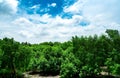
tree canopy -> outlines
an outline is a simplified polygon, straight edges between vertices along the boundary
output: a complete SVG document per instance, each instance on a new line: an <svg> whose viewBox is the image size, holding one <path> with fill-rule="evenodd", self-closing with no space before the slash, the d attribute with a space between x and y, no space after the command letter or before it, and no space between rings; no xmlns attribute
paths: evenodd
<svg viewBox="0 0 120 78"><path fill-rule="evenodd" d="M31 71L33 72L37 72L42 75L60 75L61 78L77 78L92 77L92 76L96 77L102 74L101 73L102 71L106 72L110 75L120 75L120 34L118 30L114 30L108 29L106 31L107 35L103 35L99 36L96 35L92 36L82 36L80 37L76 36L72 37L72 39L66 42L47 42L36 44L31 44L27 42L23 42L21 43L16 41L12 38L7 38L0 39L0 76L3 78L19 78L17 77L23 78L22 75L23 72ZM103 67L107 67L106 68L104 71Z"/></svg>

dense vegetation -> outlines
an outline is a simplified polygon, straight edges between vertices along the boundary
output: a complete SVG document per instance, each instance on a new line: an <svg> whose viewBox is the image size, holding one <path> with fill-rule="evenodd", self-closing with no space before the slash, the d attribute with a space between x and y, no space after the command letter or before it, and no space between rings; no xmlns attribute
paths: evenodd
<svg viewBox="0 0 120 78"><path fill-rule="evenodd" d="M1 78L22 78L22 73L28 71L37 72L42 75L57 75L59 74L61 78L81 78L93 76L95 77L100 76L102 71L104 71L108 72L109 75L120 75L120 35L118 31L117 30L113 30L110 29L106 30L106 35L97 36L97 35L86 37L83 36L79 37L78 36L72 37L73 38L69 41L63 43L57 42L46 42L38 44L23 43L17 42L13 39L7 38L0 39L0 74ZM103 67L106 67L106 69L103 69Z"/></svg>

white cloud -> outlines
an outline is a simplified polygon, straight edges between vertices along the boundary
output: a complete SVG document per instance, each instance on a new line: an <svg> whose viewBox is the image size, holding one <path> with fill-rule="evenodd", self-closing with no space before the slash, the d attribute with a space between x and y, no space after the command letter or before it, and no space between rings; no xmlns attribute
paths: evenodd
<svg viewBox="0 0 120 78"><path fill-rule="evenodd" d="M46 14L42 16L36 14L30 15L26 14L26 15L22 17L20 15L20 18L16 18L12 23L8 23L8 25L4 24L3 25L4 27L0 27L2 34L0 37L5 37L5 36L9 37L13 37L16 39L14 40L25 42L23 41L27 41L31 43L37 43L47 41L63 41L70 40L71 37L76 35L80 36L83 35L85 36L97 34L99 35L105 32L105 30L110 28L115 29L120 29L120 25L116 23L112 23L104 25L101 23L96 22L97 23L90 23L90 25L84 27L79 25L80 22L85 19L85 17L77 15L75 15L70 19L64 19L59 16L55 17L54 18L47 14ZM94 19L96 19L102 16L99 16ZM91 20L91 22L94 22L92 19ZM8 27L5 27L6 25ZM9 29L6 29L7 28Z"/></svg>
<svg viewBox="0 0 120 78"><path fill-rule="evenodd" d="M58 5L55 3L51 3L53 4L48 4L48 7L56 7Z"/></svg>
<svg viewBox="0 0 120 78"><path fill-rule="evenodd" d="M59 16L58 16L54 18L47 14L46 14L42 16L40 16L36 14L33 15L27 15L23 18L24 17L20 18L19 18L14 21L13 20L13 25L17 25L19 30L18 29L16 35L17 35L19 39L15 38L16 39L19 41L27 41L33 43L35 43L47 41L63 41L70 40L71 37L76 35L80 36L83 35L85 36L97 34L99 35L104 33L106 29L111 29L109 28L116 29L120 29L120 25L116 23L112 23L104 25L101 23L92 23L89 25L84 27L79 25L80 22L84 19L85 19L85 17L77 15L75 15L70 19L65 19L64 17L64 19ZM35 21L30 21L29 19L33 20ZM92 20L91 22L93 22ZM46 23L43 23L44 22Z"/></svg>
<svg viewBox="0 0 120 78"><path fill-rule="evenodd" d="M52 3L51 5L52 7L56 7L57 4L56 3Z"/></svg>
<svg viewBox="0 0 120 78"><path fill-rule="evenodd" d="M21 17L13 21L13 24L21 26L25 26L26 27L34 25L31 23L33 22L31 22L27 19L25 17Z"/></svg>
<svg viewBox="0 0 120 78"><path fill-rule="evenodd" d="M0 14L15 14L17 12L17 8L18 2L17 0L0 0Z"/></svg>
<svg viewBox="0 0 120 78"><path fill-rule="evenodd" d="M76 0L78 1L73 4L74 5L64 7L64 12L69 12L73 14L81 14L81 13L86 2L86 0Z"/></svg>
<svg viewBox="0 0 120 78"><path fill-rule="evenodd" d="M117 7L120 7L120 1L118 0L76 0L78 1L73 4L74 5L69 6L65 6L64 8L64 12L69 13L71 13L75 15L78 14L93 20L94 17L95 20L93 21L96 21L100 23L100 22L103 23L103 22L106 23L116 22L120 24L120 18L119 16L120 8ZM96 18L98 19L95 19Z"/></svg>
<svg viewBox="0 0 120 78"><path fill-rule="evenodd" d="M36 5L33 6L29 8L31 9L35 9L38 8L36 9L40 8L40 4Z"/></svg>
<svg viewBox="0 0 120 78"><path fill-rule="evenodd" d="M18 33L25 38L30 38L34 37L34 34L30 32L25 30L22 30Z"/></svg>
<svg viewBox="0 0 120 78"><path fill-rule="evenodd" d="M17 34L15 35L20 37L17 37L17 38L13 36L13 37L19 41L23 41L25 40L32 43L47 41L63 41L67 40L71 38L71 36L73 36L76 31L76 29L79 30L81 30L81 27L77 27L73 26L75 25L77 20L80 19L82 19L82 17L78 16L79 17L75 16L74 15L73 19L63 19L59 16L58 16L54 18L46 14L42 16L40 16L36 14L32 15L28 15L28 17L26 14L26 17L22 17L18 18L12 22L13 27L14 26L16 26L18 27L13 29L13 32L16 28L17 29L16 32L17 33L10 33L13 34ZM31 19L35 21L31 21L28 19ZM44 24L40 22L42 22L47 22ZM24 38L23 40L18 40L21 39ZM17 39L18 38L20 39Z"/></svg>
<svg viewBox="0 0 120 78"><path fill-rule="evenodd" d="M98 18L93 21L97 20L97 22L99 22L104 23L102 22L107 23L116 22L120 24L120 20L119 22L120 19L119 14L120 10L119 6L120 8L120 0L87 0L87 1L83 9L83 14L89 18Z"/></svg>

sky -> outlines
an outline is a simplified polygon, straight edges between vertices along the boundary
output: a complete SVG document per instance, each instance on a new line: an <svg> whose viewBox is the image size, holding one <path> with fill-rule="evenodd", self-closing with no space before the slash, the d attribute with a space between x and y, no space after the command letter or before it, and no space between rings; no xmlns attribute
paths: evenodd
<svg viewBox="0 0 120 78"><path fill-rule="evenodd" d="M73 36L77 35L78 36L86 36L98 34L97 35L105 34L105 30L108 29L116 29L120 31L120 5L120 0L0 0L0 39L5 38L3 37L13 38L17 41L22 42L37 43L53 41L53 42L57 41L62 42L70 40L72 37Z"/></svg>

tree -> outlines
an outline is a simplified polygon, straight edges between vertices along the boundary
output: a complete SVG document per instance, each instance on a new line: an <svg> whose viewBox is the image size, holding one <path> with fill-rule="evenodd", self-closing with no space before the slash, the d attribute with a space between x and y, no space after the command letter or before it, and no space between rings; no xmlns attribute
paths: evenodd
<svg viewBox="0 0 120 78"><path fill-rule="evenodd" d="M113 46L116 50L120 52L120 47L119 49L120 43L120 35L118 30L107 29L106 32L107 33L109 38L110 38L112 42L111 46L112 44Z"/></svg>
<svg viewBox="0 0 120 78"><path fill-rule="evenodd" d="M105 64L107 67L109 75L110 74L120 75L120 60L119 62L120 58L120 53L115 50L117 49L113 49L111 53L110 51L108 57L106 60Z"/></svg>
<svg viewBox="0 0 120 78"><path fill-rule="evenodd" d="M2 48L3 54L2 59L2 63L1 68L5 69L9 69L11 72L11 77L16 77L16 70L14 61L15 59L15 53L17 52L19 45L20 44L16 42L12 39L5 38L3 39L4 43L4 45L3 43L1 50Z"/></svg>
<svg viewBox="0 0 120 78"><path fill-rule="evenodd" d="M35 54L33 61L33 65L32 65L34 69L38 70L40 73L43 73L43 75L58 75L60 71L60 69L62 58L61 60L62 54L62 48L58 45L59 46L55 45L50 46L52 45L43 44L41 45L37 45L40 46L39 49L34 50L36 51ZM34 48L36 48L35 46Z"/></svg>
<svg viewBox="0 0 120 78"><path fill-rule="evenodd" d="M7 72L8 70L9 77L14 78L16 78L20 70L22 73L23 69L22 71L23 67L25 71L25 69L29 63L30 57L30 53L31 53L30 49L25 48L27 47L21 46L20 47L20 43L13 40L15 39L11 38L13 39L5 38L3 40L4 44L2 45L1 49L3 53L2 56L1 71L7 70L5 71ZM5 72L2 72L0 73L4 75Z"/></svg>
<svg viewBox="0 0 120 78"><path fill-rule="evenodd" d="M78 78L79 76L79 68L81 65L81 64L80 60L75 57L73 53L69 52L69 49L68 52L66 51L63 56L65 57L63 63L62 61L60 73L61 78Z"/></svg>
<svg viewBox="0 0 120 78"><path fill-rule="evenodd" d="M117 30L107 29L106 32L111 39L114 39L120 36L119 31Z"/></svg>

